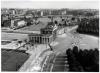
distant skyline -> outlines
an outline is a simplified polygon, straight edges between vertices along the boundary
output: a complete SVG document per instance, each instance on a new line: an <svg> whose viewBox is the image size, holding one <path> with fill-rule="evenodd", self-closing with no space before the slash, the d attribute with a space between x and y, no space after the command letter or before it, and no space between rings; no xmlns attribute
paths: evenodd
<svg viewBox="0 0 100 73"><path fill-rule="evenodd" d="M64 8L77 9L99 9L99 0L93 1L88 1L90 0L86 1L32 1L28 0L30 1L1 1L1 8L27 8L40 9L41 8L42 9L46 9L44 8L49 9L55 9L58 8L56 9Z"/></svg>

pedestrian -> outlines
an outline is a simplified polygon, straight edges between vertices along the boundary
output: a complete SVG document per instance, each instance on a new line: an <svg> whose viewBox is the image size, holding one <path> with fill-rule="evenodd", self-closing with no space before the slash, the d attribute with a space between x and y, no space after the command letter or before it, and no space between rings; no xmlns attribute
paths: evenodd
<svg viewBox="0 0 100 73"><path fill-rule="evenodd" d="M51 49L52 52L53 50L53 48L49 48Z"/></svg>
<svg viewBox="0 0 100 73"><path fill-rule="evenodd" d="M48 44L50 48L51 51L53 51L53 49L51 45L49 44Z"/></svg>

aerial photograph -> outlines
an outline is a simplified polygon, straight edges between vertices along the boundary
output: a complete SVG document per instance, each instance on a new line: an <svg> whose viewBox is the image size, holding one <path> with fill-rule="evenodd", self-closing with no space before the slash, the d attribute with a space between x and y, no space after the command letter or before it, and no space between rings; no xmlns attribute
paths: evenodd
<svg viewBox="0 0 100 73"><path fill-rule="evenodd" d="M19 0L10 0L12 1L5 0L1 0L1 72L99 72L99 21L99 0L88 0L66 1L45 1Z"/></svg>

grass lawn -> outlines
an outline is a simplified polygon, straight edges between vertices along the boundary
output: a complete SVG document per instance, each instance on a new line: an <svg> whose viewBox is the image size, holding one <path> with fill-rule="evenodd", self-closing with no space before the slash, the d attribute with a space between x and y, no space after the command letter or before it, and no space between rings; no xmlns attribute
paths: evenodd
<svg viewBox="0 0 100 73"><path fill-rule="evenodd" d="M24 63L29 57L29 55L25 53L20 52L12 50L8 51L4 49L2 50L1 51L1 70L4 71L17 71Z"/></svg>

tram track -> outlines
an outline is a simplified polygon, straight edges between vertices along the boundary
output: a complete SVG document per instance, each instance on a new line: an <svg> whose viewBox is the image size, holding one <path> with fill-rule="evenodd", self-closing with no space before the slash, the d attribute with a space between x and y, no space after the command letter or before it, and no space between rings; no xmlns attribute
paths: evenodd
<svg viewBox="0 0 100 73"><path fill-rule="evenodd" d="M48 61L45 62L47 62L43 69L45 70L41 70L45 72L45 71L48 72L65 72L69 70L68 67L69 67L67 59L67 57L68 56L64 55L58 54L60 55L55 55L55 58L54 56L52 60L49 56Z"/></svg>

